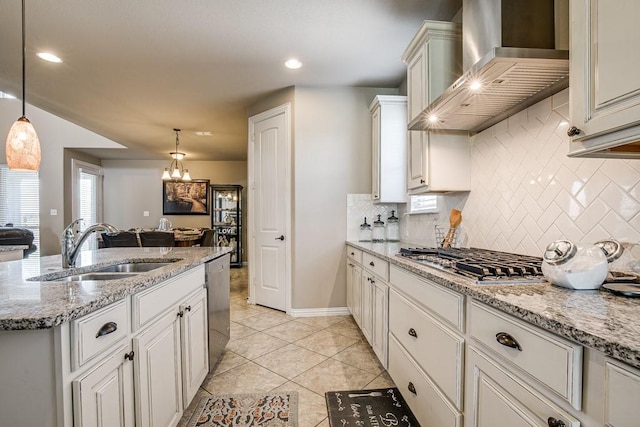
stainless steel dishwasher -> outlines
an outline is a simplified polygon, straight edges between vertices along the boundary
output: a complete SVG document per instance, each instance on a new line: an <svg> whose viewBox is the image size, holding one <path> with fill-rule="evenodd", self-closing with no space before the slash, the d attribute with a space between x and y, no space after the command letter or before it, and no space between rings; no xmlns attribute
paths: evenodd
<svg viewBox="0 0 640 427"><path fill-rule="evenodd" d="M212 373L219 361L230 336L230 254L226 255L205 263L208 311L208 333L209 355L209 369Z"/></svg>

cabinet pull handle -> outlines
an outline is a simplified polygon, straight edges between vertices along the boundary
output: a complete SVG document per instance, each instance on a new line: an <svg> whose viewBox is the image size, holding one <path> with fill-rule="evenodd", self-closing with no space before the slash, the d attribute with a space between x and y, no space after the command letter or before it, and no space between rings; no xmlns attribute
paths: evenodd
<svg viewBox="0 0 640 427"><path fill-rule="evenodd" d="M372 260L369 264L370 266L374 267L375 265L373 261Z"/></svg>
<svg viewBox="0 0 640 427"><path fill-rule="evenodd" d="M408 386L408 390L412 393L416 395L417 395L417 392L415 387L413 383L411 382L409 382Z"/></svg>
<svg viewBox="0 0 640 427"><path fill-rule="evenodd" d="M502 345L522 351L522 349L518 342L512 336L505 332L500 332L496 334L496 341Z"/></svg>
<svg viewBox="0 0 640 427"><path fill-rule="evenodd" d="M128 353L125 353L124 358L126 360L128 360L133 361L134 357L135 354L133 350Z"/></svg>
<svg viewBox="0 0 640 427"><path fill-rule="evenodd" d="M177 314L178 317L183 317L184 315L184 311L179 311Z"/></svg>
<svg viewBox="0 0 640 427"><path fill-rule="evenodd" d="M418 338L417 333L414 328L410 328L408 332L409 335L415 338Z"/></svg>
<svg viewBox="0 0 640 427"><path fill-rule="evenodd" d="M568 128L567 132L567 136L571 137L579 135L579 134L583 132L578 128L576 126L572 126Z"/></svg>
<svg viewBox="0 0 640 427"><path fill-rule="evenodd" d="M190 305L186 307L185 306L185 311L189 311L190 312L192 307Z"/></svg>
<svg viewBox="0 0 640 427"><path fill-rule="evenodd" d="M96 335L96 338L107 335L116 331L117 329L117 323L113 322L109 322L105 324L99 329L99 330Z"/></svg>
<svg viewBox="0 0 640 427"><path fill-rule="evenodd" d="M565 423L561 420L558 420L552 417L549 417L547 421L549 427L566 427Z"/></svg>

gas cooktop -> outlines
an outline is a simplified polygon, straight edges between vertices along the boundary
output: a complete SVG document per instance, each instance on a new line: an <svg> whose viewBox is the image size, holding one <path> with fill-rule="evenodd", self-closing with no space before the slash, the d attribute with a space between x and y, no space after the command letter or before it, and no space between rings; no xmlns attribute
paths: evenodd
<svg viewBox="0 0 640 427"><path fill-rule="evenodd" d="M417 263L440 269L471 280L475 283L487 285L508 284L542 283L546 282L541 270L542 258L477 248L402 248L397 256L405 257Z"/></svg>

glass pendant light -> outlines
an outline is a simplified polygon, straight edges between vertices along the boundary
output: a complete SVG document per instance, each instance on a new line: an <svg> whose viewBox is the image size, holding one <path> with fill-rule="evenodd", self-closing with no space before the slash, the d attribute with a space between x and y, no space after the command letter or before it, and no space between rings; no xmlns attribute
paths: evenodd
<svg viewBox="0 0 640 427"><path fill-rule="evenodd" d="M178 151L179 139L179 135L180 129L175 129L173 129L176 134L176 147L174 152L170 152L171 157L173 159L168 168L165 168L162 177L163 180L185 181L190 181L192 180L188 171L188 169L184 169L181 159L183 159L186 154Z"/></svg>
<svg viewBox="0 0 640 427"><path fill-rule="evenodd" d="M35 129L25 115L26 71L26 48L25 25L25 0L22 0L22 115L12 126L9 131L6 141L6 158L8 166L11 169L34 171L38 171L41 160L41 154L40 143Z"/></svg>

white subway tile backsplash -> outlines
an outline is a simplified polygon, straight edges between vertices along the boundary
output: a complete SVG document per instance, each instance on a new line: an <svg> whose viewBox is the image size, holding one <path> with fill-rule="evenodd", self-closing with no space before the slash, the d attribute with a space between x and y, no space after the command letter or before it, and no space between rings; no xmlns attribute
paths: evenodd
<svg viewBox="0 0 640 427"><path fill-rule="evenodd" d="M439 214L402 216L401 228L406 240L433 246L433 226L437 223L447 228L450 209L455 208L463 211L462 234L467 245L540 256L548 243L559 238L566 238L576 242L593 243L598 240L612 237L623 241L640 242L640 161L615 159L579 159L567 157L569 143L566 135L568 111L568 90L565 90L471 137L471 192L439 196Z"/></svg>

